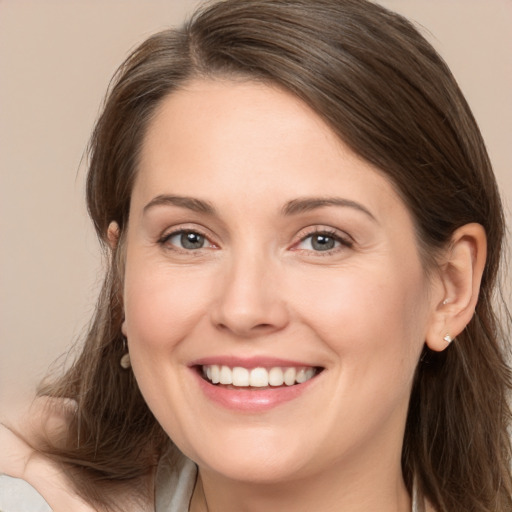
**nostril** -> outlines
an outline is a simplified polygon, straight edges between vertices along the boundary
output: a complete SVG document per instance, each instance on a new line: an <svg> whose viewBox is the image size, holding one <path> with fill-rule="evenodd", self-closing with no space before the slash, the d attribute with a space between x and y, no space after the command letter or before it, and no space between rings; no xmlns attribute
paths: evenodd
<svg viewBox="0 0 512 512"><path fill-rule="evenodd" d="M279 329L279 326L268 323L259 323L255 324L242 322L233 322L228 323L222 322L216 324L216 328L220 331L225 332L230 332L238 336L243 337L253 337L257 335L267 334Z"/></svg>
<svg viewBox="0 0 512 512"><path fill-rule="evenodd" d="M272 327L272 325L267 323L264 323L256 325L253 329L266 330L271 329Z"/></svg>
<svg viewBox="0 0 512 512"><path fill-rule="evenodd" d="M288 309L280 294L273 292L272 287L264 286L261 276L242 268L242 275L219 288L219 295L212 305L209 314L211 321L219 331L228 332L241 337L250 337L279 330L285 327L289 321Z"/></svg>

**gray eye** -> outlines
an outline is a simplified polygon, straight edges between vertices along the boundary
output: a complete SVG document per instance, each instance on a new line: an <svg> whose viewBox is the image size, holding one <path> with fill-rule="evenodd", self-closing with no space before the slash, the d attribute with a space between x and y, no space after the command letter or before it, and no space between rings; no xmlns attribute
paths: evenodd
<svg viewBox="0 0 512 512"><path fill-rule="evenodd" d="M300 249L317 252L327 252L340 247L342 240L338 236L331 234L327 232L317 232L309 235L302 239L298 246L299 250Z"/></svg>
<svg viewBox="0 0 512 512"><path fill-rule="evenodd" d="M331 236L324 234L317 234L309 236L311 248L316 251L327 251L335 248L336 244L336 240Z"/></svg>
<svg viewBox="0 0 512 512"><path fill-rule="evenodd" d="M193 232L183 232L179 235L180 239L180 245L185 249L193 250L203 248L205 244L205 237L197 233Z"/></svg>
<svg viewBox="0 0 512 512"><path fill-rule="evenodd" d="M208 244L206 237L194 231L179 231L170 235L163 240L163 243L183 249L188 250L194 250L201 249L207 246Z"/></svg>

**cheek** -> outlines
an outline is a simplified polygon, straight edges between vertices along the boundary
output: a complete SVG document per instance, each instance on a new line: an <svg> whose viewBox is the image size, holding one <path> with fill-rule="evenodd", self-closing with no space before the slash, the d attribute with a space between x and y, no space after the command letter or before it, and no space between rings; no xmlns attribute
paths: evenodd
<svg viewBox="0 0 512 512"><path fill-rule="evenodd" d="M157 350L168 350L182 339L198 322L198 318L205 309L209 290L209 281L202 275L182 269L178 271L165 265L147 263L142 265L134 257L126 269L124 296L126 320L126 332L130 343L140 345Z"/></svg>
<svg viewBox="0 0 512 512"><path fill-rule="evenodd" d="M189 407L186 394L182 394L183 363L182 348L188 344L182 342L196 330L207 308L207 302L209 282L204 275L181 269L177 269L141 256L134 251L132 255L128 254L124 285L125 325L133 371L141 391L147 403L161 424L178 439L186 438L182 425L176 416L175 411L186 411Z"/></svg>
<svg viewBox="0 0 512 512"><path fill-rule="evenodd" d="M423 271L420 265L380 265L374 267L370 265L334 269L329 272L316 272L313 278L296 279L291 285L290 296L296 298L296 305L301 318L331 349L346 365L352 361L360 367L363 360L400 360L411 359L411 364L415 365L417 356L423 345L427 320L427 309L426 284Z"/></svg>
<svg viewBox="0 0 512 512"><path fill-rule="evenodd" d="M330 414L325 426L326 430L337 431L342 424L347 438L364 438L371 435L392 416L399 419L392 424L399 429L406 411L415 370L423 345L428 308L425 293L425 281L421 267L408 269L386 266L386 273L368 266L363 268L353 267L346 271L333 272L330 276L319 276L307 286L297 284L292 296L302 297L298 308L302 321L313 335L329 348L335 389L330 391L329 406Z"/></svg>

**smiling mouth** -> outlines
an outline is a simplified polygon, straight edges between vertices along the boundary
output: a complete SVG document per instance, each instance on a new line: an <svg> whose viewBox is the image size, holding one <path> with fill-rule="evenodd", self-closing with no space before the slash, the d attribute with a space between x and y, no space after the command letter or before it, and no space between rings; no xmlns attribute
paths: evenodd
<svg viewBox="0 0 512 512"><path fill-rule="evenodd" d="M317 367L274 367L270 368L258 367L250 369L238 366L234 367L212 364L214 365L203 365L198 367L199 372L206 381L212 384L231 388L254 389L287 387L298 385L310 380L323 370L323 368Z"/></svg>

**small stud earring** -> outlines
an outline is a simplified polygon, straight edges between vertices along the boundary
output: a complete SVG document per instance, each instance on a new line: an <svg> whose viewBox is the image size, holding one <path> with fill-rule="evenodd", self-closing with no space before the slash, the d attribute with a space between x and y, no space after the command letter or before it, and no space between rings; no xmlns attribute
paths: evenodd
<svg viewBox="0 0 512 512"><path fill-rule="evenodd" d="M453 340L453 338L448 334L446 334L443 338L444 341L448 344L450 344Z"/></svg>

